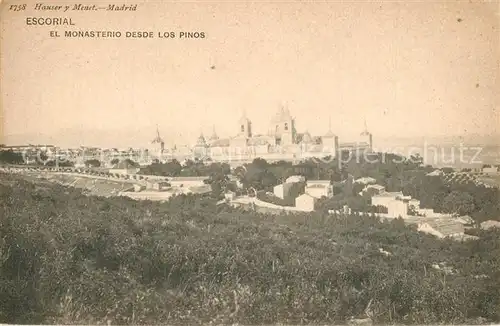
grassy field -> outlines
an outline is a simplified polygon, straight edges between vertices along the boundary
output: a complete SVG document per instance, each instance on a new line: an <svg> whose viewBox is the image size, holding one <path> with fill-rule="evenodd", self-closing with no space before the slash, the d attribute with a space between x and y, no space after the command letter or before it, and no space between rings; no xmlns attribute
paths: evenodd
<svg viewBox="0 0 500 326"><path fill-rule="evenodd" d="M84 189L90 194L98 196L116 196L119 192L124 191L133 190L132 184L128 182L124 182L95 178L88 176L84 176L61 174L51 173L53 174L45 174L43 179L56 183L80 189Z"/></svg>
<svg viewBox="0 0 500 326"><path fill-rule="evenodd" d="M166 203L82 195L80 190L37 180L29 181L3 174L0 181L0 323L138 324L190 324L223 323L258 324L343 324L352 318L371 318L374 323L391 324L397 323L414 324L460 323L475 324L500 321L500 236L495 231L483 232L479 240L461 243L420 234L399 221L383 222L365 216L332 217L323 213L267 215L216 205L214 200L190 195L176 196ZM432 266L444 262L449 269L437 269Z"/></svg>

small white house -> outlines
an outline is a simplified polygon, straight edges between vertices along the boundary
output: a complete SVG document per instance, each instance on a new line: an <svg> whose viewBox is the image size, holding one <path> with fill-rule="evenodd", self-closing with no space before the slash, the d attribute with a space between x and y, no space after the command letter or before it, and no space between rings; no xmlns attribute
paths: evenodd
<svg viewBox="0 0 500 326"><path fill-rule="evenodd" d="M369 184L371 185L367 185L363 190L363 192L372 191L373 191L373 193L377 194L377 195L382 193L385 192L385 187L381 185L375 184Z"/></svg>
<svg viewBox="0 0 500 326"><path fill-rule="evenodd" d="M329 180L307 180L307 186L310 186L318 184L321 185L328 185L332 182Z"/></svg>
<svg viewBox="0 0 500 326"><path fill-rule="evenodd" d="M408 202L400 199L396 199L389 202L387 207L388 211L388 215L391 217L398 218L398 217L405 218L409 215L407 214L408 210Z"/></svg>
<svg viewBox="0 0 500 326"><path fill-rule="evenodd" d="M146 188L149 190L159 191L164 190L168 188L170 188L170 186L168 182L162 182L148 181L146 184Z"/></svg>
<svg viewBox="0 0 500 326"><path fill-rule="evenodd" d="M134 184L134 190L135 192L139 192L145 189L146 187L144 185Z"/></svg>
<svg viewBox="0 0 500 326"><path fill-rule="evenodd" d="M371 202L374 207L375 206L383 206L387 208L388 208L390 202L394 201L395 200L399 197L403 196L402 192L384 192L377 195L373 196L372 195Z"/></svg>
<svg viewBox="0 0 500 326"><path fill-rule="evenodd" d="M292 189L293 183L288 183L284 182L286 183L280 184L278 185L273 188L273 192L275 196L280 198L283 199L289 195L291 187Z"/></svg>
<svg viewBox="0 0 500 326"><path fill-rule="evenodd" d="M363 178L359 178L354 181L356 183L367 185L370 184L375 184L376 182L377 181L373 178L369 177L361 177Z"/></svg>
<svg viewBox="0 0 500 326"><path fill-rule="evenodd" d="M498 172L498 167L494 166L489 166L491 167L486 167L482 168L482 172L488 174L497 174Z"/></svg>
<svg viewBox="0 0 500 326"><path fill-rule="evenodd" d="M317 198L314 197L308 194L304 194L299 196L295 199L295 204L296 208L302 211L306 211L310 212L315 210L317 201Z"/></svg>

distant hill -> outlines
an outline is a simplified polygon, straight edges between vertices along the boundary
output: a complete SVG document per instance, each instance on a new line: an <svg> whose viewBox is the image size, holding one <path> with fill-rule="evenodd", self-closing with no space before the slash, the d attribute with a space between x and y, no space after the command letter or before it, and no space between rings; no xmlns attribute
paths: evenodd
<svg viewBox="0 0 500 326"><path fill-rule="evenodd" d="M7 135L4 141L7 145L37 144L41 143L54 145L64 147L93 146L98 147L115 147L119 148L130 147L147 147L156 135L156 128L150 128L138 127L137 128L110 130L105 130L95 129L91 130L75 129L69 129L59 130L53 133L41 134L34 133ZM178 137L174 130L160 130L163 139L168 142Z"/></svg>
<svg viewBox="0 0 500 326"><path fill-rule="evenodd" d="M425 143L435 145L458 145L462 143L470 146L474 145L491 146L500 146L500 134L483 135L475 134L466 134L464 135L453 135L431 136L409 137L381 137L379 138L374 135L374 144L380 146L386 145L393 146L397 145L402 146L419 145Z"/></svg>
<svg viewBox="0 0 500 326"><path fill-rule="evenodd" d="M4 141L6 145L38 144L42 143L65 147L89 146L106 147L147 147L151 142L155 135L156 131L154 127L141 127L127 129L105 130L96 129L92 130L74 129L67 129L45 134L30 133L22 134L6 135ZM373 136L374 147L378 149L392 148L400 146L406 147L413 146L423 146L423 144L438 146L444 146L459 145L461 142L465 146L500 146L500 135L489 135L465 134L467 135L406 137L402 136L384 137ZM172 146L176 141L178 145L189 143L199 135L185 134L177 129L172 128L168 130L160 130L162 138L167 142L167 146Z"/></svg>

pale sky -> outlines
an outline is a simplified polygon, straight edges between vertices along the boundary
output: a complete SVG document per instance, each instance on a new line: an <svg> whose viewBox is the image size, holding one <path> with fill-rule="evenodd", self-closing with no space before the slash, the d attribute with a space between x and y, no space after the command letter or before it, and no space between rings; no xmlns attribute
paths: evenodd
<svg viewBox="0 0 500 326"><path fill-rule="evenodd" d="M317 3L220 1L139 2L135 12L77 12L55 13L35 11L31 0L25 12L11 12L4 4L1 15L1 91L4 143L37 143L50 142L56 145L147 146L154 137L157 123L167 144L191 142L202 132L209 137L214 124L220 137L237 134L239 117L245 109L256 133L267 133L270 118L284 101L295 117L298 131L321 135L327 131L329 116L333 130L343 142L363 131L364 118L375 137L409 136L413 137L471 133L490 134L499 132L500 88L500 45L499 2L462 1L402 2L334 1ZM49 32L53 30L89 30L122 31L121 39L50 38ZM26 26L27 16L42 17L71 17L76 26ZM205 32L206 39L158 39L158 32ZM152 31L155 39L126 39L125 31ZM46 4L70 4L62 1L37 1Z"/></svg>

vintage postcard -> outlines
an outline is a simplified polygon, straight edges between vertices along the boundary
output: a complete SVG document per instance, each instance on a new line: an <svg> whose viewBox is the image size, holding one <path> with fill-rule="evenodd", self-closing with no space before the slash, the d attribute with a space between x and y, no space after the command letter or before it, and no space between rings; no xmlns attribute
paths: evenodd
<svg viewBox="0 0 500 326"><path fill-rule="evenodd" d="M4 0L0 9L0 323L17 324L426 324L500 324L500 4L497 0L337 1L212 0L208 1Z"/></svg>

